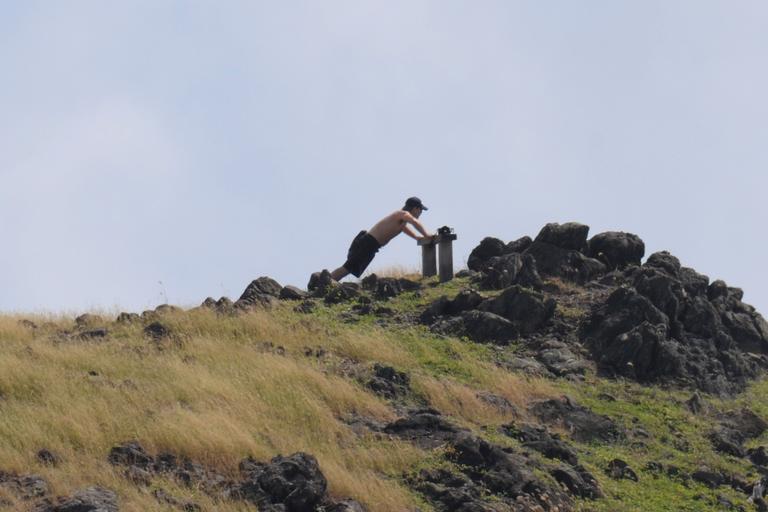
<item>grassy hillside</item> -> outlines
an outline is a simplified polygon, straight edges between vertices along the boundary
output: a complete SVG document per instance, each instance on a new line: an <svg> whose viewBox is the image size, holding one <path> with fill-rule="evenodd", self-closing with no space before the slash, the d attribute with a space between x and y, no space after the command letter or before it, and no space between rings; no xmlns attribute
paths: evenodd
<svg viewBox="0 0 768 512"><path fill-rule="evenodd" d="M395 317L352 312L354 302L329 306L319 300L313 313L294 312L295 302L282 300L272 308L225 316L208 309L159 312L156 319L171 332L158 340L144 334L147 321L117 323L110 317L78 325L69 317L0 316L0 472L41 475L49 483L52 495L67 495L76 489L97 484L118 492L122 511L175 510L157 501L151 491L159 486L176 496L192 499L205 510L234 511L257 510L240 502L216 502L203 491L169 479L154 479L149 487L134 484L106 459L112 446L137 439L150 453L173 452L229 475L237 474L239 461L248 456L265 461L276 455L303 451L315 455L328 481L330 494L336 498L352 497L373 511L433 510L431 504L409 486L408 477L420 469L447 464L439 449L422 449L409 442L360 427L361 421L389 423L410 407L429 405L462 426L495 443L519 449L519 442L499 433L499 426L512 422L536 422L527 409L532 402L565 395L600 414L608 415L629 432L626 441L611 445L573 443L583 464L597 479L606 497L598 500L577 500L577 511L722 511L718 496L747 508L747 496L726 485L713 490L690 480L644 469L650 461L675 466L688 475L702 465L754 480L756 476L747 461L715 452L707 436L716 413L745 406L768 419L768 382L756 382L732 400L703 397L712 408L708 414L694 415L684 405L692 392L598 378L592 370L581 379L551 379L507 370L496 363L502 355L516 352L515 345L502 348L433 334L425 326L397 320L417 313L440 295L452 296L470 284L464 278L445 285L427 279L421 291L405 293L384 303ZM365 385L376 362L409 374L411 393L394 401L380 397ZM612 480L604 470L614 457L628 462L640 480ZM35 502L21 499L10 487L0 485L0 496L10 510L24 510ZM54 467L40 462L35 456L43 447L59 455L62 462ZM481 397L485 393L504 398L511 407L498 407ZM579 318L585 311L560 305L557 314ZM768 435L749 441L749 446L765 445ZM108 329L105 336L87 333L101 327Z"/></svg>

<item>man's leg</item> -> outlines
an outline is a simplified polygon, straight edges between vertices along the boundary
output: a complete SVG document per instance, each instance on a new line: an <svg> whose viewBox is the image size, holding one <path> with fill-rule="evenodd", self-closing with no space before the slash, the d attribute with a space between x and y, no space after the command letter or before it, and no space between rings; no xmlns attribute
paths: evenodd
<svg viewBox="0 0 768 512"><path fill-rule="evenodd" d="M339 281L349 274L350 273L343 265L332 272L331 271L331 276L335 281Z"/></svg>

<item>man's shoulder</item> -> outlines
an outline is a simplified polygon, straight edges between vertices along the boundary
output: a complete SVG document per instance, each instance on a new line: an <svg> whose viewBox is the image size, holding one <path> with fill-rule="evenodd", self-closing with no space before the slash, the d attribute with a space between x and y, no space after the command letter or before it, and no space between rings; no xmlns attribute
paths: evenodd
<svg viewBox="0 0 768 512"><path fill-rule="evenodd" d="M404 219L408 217L406 216L409 216L408 212L407 212L403 210L395 210L386 216L385 219Z"/></svg>

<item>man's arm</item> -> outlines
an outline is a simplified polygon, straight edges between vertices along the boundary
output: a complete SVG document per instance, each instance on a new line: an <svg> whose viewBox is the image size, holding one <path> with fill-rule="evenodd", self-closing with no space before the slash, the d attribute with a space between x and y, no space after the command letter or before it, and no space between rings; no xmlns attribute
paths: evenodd
<svg viewBox="0 0 768 512"><path fill-rule="evenodd" d="M432 236L426 230L419 220L414 217L408 212L404 212L404 216L403 219L408 223L412 224L424 237L428 237ZM404 228L406 227L404 224Z"/></svg>
<svg viewBox="0 0 768 512"><path fill-rule="evenodd" d="M410 237L416 240L421 240L419 239L423 238L417 235L409 228L408 228L407 224L404 224L402 228L402 232L403 232Z"/></svg>

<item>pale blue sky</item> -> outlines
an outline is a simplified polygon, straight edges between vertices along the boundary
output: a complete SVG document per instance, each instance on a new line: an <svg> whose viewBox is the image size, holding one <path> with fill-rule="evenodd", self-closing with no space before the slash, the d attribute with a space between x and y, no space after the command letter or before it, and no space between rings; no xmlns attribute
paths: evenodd
<svg viewBox="0 0 768 512"><path fill-rule="evenodd" d="M618 229L641 235L649 253L665 248L699 271L745 289L745 300L768 312L768 287L765 195L768 183L768 3L761 1L403 1L82 1L4 1L0 9L0 311L76 311L94 308L141 310L165 301L192 306L209 295L237 297L251 280L264 274L303 287L312 271L341 265L352 237L416 194L431 208L422 218L430 229L451 224L460 236L454 252L460 265L483 236L493 235L508 240L535 234L547 222L579 221L591 225L591 233ZM395 265L418 268L420 255L413 241L401 235L381 251L369 270Z"/></svg>

